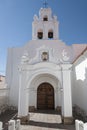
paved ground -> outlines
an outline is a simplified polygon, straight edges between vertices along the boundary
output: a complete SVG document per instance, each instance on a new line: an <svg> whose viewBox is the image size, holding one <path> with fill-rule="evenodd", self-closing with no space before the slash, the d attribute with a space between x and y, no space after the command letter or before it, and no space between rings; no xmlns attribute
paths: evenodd
<svg viewBox="0 0 87 130"><path fill-rule="evenodd" d="M30 113L30 119L29 124L24 126L22 124L21 126L21 130L75 130L75 128L74 124L72 125L63 125L61 122L61 118L59 114L57 114L59 113L55 111L51 111L47 110L49 111L37 111L34 113ZM4 124L4 130L8 130L6 123L18 112L16 111L7 110L6 112L0 115L0 122L1 120Z"/></svg>
<svg viewBox="0 0 87 130"><path fill-rule="evenodd" d="M13 110L6 110L5 112L0 115L0 121L4 122L3 123L3 127L4 129L2 130L8 130L8 127L7 129L8 125L7 124L9 120L13 117L14 117L15 114L17 114L17 111Z"/></svg>
<svg viewBox="0 0 87 130"><path fill-rule="evenodd" d="M21 130L75 130L75 128L74 124L72 125L63 125L61 120L61 116L57 114L59 113L52 111L48 111L42 112L44 111L40 111L35 113L30 113L30 120L28 125L21 125Z"/></svg>

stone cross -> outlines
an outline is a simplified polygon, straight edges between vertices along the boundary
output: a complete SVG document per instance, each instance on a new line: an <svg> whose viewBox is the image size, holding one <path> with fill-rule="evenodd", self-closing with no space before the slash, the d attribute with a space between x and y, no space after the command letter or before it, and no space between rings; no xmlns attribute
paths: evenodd
<svg viewBox="0 0 87 130"><path fill-rule="evenodd" d="M43 4L46 9L48 4L46 0L45 1Z"/></svg>

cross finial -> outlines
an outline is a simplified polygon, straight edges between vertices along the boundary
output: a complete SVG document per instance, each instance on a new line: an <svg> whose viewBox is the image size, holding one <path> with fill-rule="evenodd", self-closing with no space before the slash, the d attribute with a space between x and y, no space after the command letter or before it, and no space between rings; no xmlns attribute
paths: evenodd
<svg viewBox="0 0 87 130"><path fill-rule="evenodd" d="M48 4L47 1L46 0L45 0L43 4L46 9Z"/></svg>

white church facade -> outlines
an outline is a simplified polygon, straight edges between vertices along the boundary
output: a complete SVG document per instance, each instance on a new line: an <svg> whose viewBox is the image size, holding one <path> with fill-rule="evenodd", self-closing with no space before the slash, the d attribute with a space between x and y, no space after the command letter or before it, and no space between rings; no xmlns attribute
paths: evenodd
<svg viewBox="0 0 87 130"><path fill-rule="evenodd" d="M35 15L34 16L34 20L32 23L32 40L23 46L18 48L9 48L8 51L7 63L6 74L6 80L7 86L9 90L9 105L12 105L18 107L18 116L22 118L23 117L27 117L29 112L29 108L33 107L33 108L42 110L47 109L52 109L61 108L62 115L64 122L68 122L71 121L73 116L72 111L72 83L72 79L71 75L73 70L73 64L74 62L83 51L87 48L87 44L74 44L71 46L66 45L64 42L59 39L59 22L56 15L55 17L52 13L52 12L51 8L41 8L39 12L39 16Z"/></svg>

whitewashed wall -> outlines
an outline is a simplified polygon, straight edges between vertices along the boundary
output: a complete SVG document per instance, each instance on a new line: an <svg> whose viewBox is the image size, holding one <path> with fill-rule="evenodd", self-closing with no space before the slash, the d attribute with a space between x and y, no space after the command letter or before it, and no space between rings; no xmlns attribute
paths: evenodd
<svg viewBox="0 0 87 130"><path fill-rule="evenodd" d="M17 48L9 48L8 51L7 61L6 72L6 82L7 86L10 91L9 92L9 101L10 105L18 106L18 100L19 84L19 72L18 68L20 64L21 60L21 57L25 54L23 53L28 52L29 56L29 60L32 61L32 59L35 60L34 58L36 58L37 62L35 61L34 60L34 64L38 62L40 62L38 58L39 57L36 57L38 53L37 50L39 48L44 47L44 46L50 50L53 50L51 55L53 56L53 59L56 60L51 62L57 62L57 59L59 62L61 58L62 60L62 53L64 49L65 49L70 57L69 62L72 62L76 57L78 53L79 56L79 53L74 51L74 47L75 45L71 46L67 46L66 44L59 40L45 40L45 43L44 40L33 40L29 42L24 46ZM78 45L78 47L76 44L76 47L78 51L80 48L84 49L86 45L84 43L83 47Z"/></svg>
<svg viewBox="0 0 87 130"><path fill-rule="evenodd" d="M50 50L52 49L54 50L52 56L53 54L53 58L55 59L62 59L62 52L65 48L67 50L70 55L70 62L72 59L72 47L66 46L65 43L62 42L57 40L46 40L44 43L44 40L33 40L35 41L31 41L27 44L26 45L19 48L12 48L8 49L7 65L6 70L6 80L7 86L10 90L9 97L9 101L10 105L12 105L17 106L18 104L18 100L19 84L19 72L18 68L20 64L21 60L22 55L23 56L26 51L28 52L30 61L32 61L33 58L34 62L36 62L34 58L36 57L38 59L36 59L38 63L39 62L40 62L38 58L38 57L35 56L37 55L37 49L44 46ZM58 60L54 60L56 61Z"/></svg>
<svg viewBox="0 0 87 130"><path fill-rule="evenodd" d="M1 89L0 90L0 114L6 110L8 105L8 89L4 88L3 88Z"/></svg>
<svg viewBox="0 0 87 130"><path fill-rule="evenodd" d="M85 51L77 60L74 64L73 66L72 79L72 92L73 106L75 104L79 106L81 108L87 113L87 51Z"/></svg>

